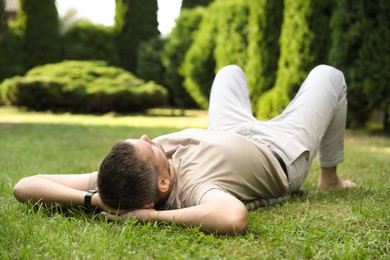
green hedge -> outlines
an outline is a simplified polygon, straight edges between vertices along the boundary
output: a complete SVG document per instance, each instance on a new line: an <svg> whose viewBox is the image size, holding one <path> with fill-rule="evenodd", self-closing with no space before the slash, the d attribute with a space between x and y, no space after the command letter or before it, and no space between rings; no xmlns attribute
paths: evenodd
<svg viewBox="0 0 390 260"><path fill-rule="evenodd" d="M35 68L31 70L23 77L18 76L4 81L0 86L1 95L4 102L8 105L19 106L34 110L68 111L78 113L104 113L112 111L124 113L142 111L151 107L162 106L166 104L167 96L167 91L163 87L158 85L153 82L146 82L119 68L106 66L106 63L99 61L66 61L61 63L44 65Z"/></svg>

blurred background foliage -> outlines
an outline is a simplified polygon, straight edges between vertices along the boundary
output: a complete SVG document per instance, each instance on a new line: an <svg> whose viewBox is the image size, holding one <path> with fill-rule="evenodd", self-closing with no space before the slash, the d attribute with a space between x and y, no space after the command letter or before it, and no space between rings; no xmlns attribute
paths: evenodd
<svg viewBox="0 0 390 260"><path fill-rule="evenodd" d="M30 69L43 64L56 63L69 72L69 64L63 60L102 60L107 68L119 67L131 76L142 79L142 84L155 86L146 91L156 91L161 98L158 102L150 102L147 106L166 104L171 107L186 108L207 108L211 84L216 72L223 66L234 63L242 67L247 75L254 114L260 119L267 119L280 113L294 96L301 83L312 68L318 64L328 64L336 67L344 72L348 86L349 107L348 122L349 127L366 127L375 114L381 128L390 131L390 0L209 0L197 1L183 0L181 12L170 35L160 35L157 29L157 1L116 0L115 26L111 27L97 25L84 21L71 21L72 16L59 19L54 0L47 0L43 6L39 0L19 0L20 9L17 21L7 23L4 8L4 0L0 0L0 75L2 103L18 105L12 98L18 93L30 90L27 86L34 81ZM93 66L102 67L100 62L85 63L79 62L80 79L76 81L72 73L62 75L62 79L49 79L53 84L44 83L42 88L47 90L65 78L72 78L60 92L77 82L86 88L106 92L114 91L116 83L122 90L123 84L108 74L99 75L105 78L97 85L86 80L83 84L79 83ZM58 109L79 112L103 112L93 108L78 110L64 107ZM128 100L128 111L136 111L136 106L144 107L138 103ZM36 99L48 99L44 90ZM53 75L43 70L41 77ZM105 102L105 110L109 110L109 102ZM37 106L30 109L44 109ZM55 108L61 104L53 103ZM165 90L164 95L161 89L161 85Z"/></svg>

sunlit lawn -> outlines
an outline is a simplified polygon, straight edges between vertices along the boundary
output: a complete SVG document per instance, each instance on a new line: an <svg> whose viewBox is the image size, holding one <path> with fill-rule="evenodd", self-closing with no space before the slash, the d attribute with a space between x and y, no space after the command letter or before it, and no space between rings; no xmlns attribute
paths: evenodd
<svg viewBox="0 0 390 260"><path fill-rule="evenodd" d="M94 171L113 143L126 138L137 138L146 133L152 137L189 127L207 127L207 114L203 111L186 111L186 116L181 116L180 111L163 110L153 111L146 115L119 116L114 114L100 116L20 112L16 109L0 108L0 259L67 259L84 258L138 259L153 258L172 259L176 258L213 259L223 258L276 259L300 259L304 258L327 259L390 259L390 137L361 131L347 131L346 142L346 161L338 168L342 176L356 181L360 185L355 189L322 193L316 190L318 165L314 164L310 175L303 188L309 193L305 196L293 198L282 205L257 210L250 213L250 222L246 234L227 237L204 234L196 228L185 228L169 225L151 223L144 225L129 221L122 225L113 224L76 210L68 211L36 209L16 202L12 195L12 187L21 177L42 173L78 173Z"/></svg>

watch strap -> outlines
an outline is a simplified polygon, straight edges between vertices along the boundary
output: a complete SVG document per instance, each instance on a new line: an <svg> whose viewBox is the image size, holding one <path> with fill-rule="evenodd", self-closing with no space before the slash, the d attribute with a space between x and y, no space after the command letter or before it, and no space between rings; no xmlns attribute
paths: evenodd
<svg viewBox="0 0 390 260"><path fill-rule="evenodd" d="M84 207L89 210L92 208L91 201L92 197L96 192L97 194L97 190L88 190L86 194L85 193L84 202Z"/></svg>

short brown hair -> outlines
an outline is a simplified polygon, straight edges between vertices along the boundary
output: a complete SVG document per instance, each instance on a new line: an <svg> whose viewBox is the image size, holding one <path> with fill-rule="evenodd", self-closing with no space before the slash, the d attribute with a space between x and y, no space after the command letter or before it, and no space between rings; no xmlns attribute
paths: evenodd
<svg viewBox="0 0 390 260"><path fill-rule="evenodd" d="M100 166L97 181L99 194L103 203L108 206L114 209L138 209L150 203L154 203L156 205L159 199L158 194L157 182L158 178L157 170L154 166L151 161L140 159L134 145L126 141L122 141L115 144L107 156L103 160Z"/></svg>

